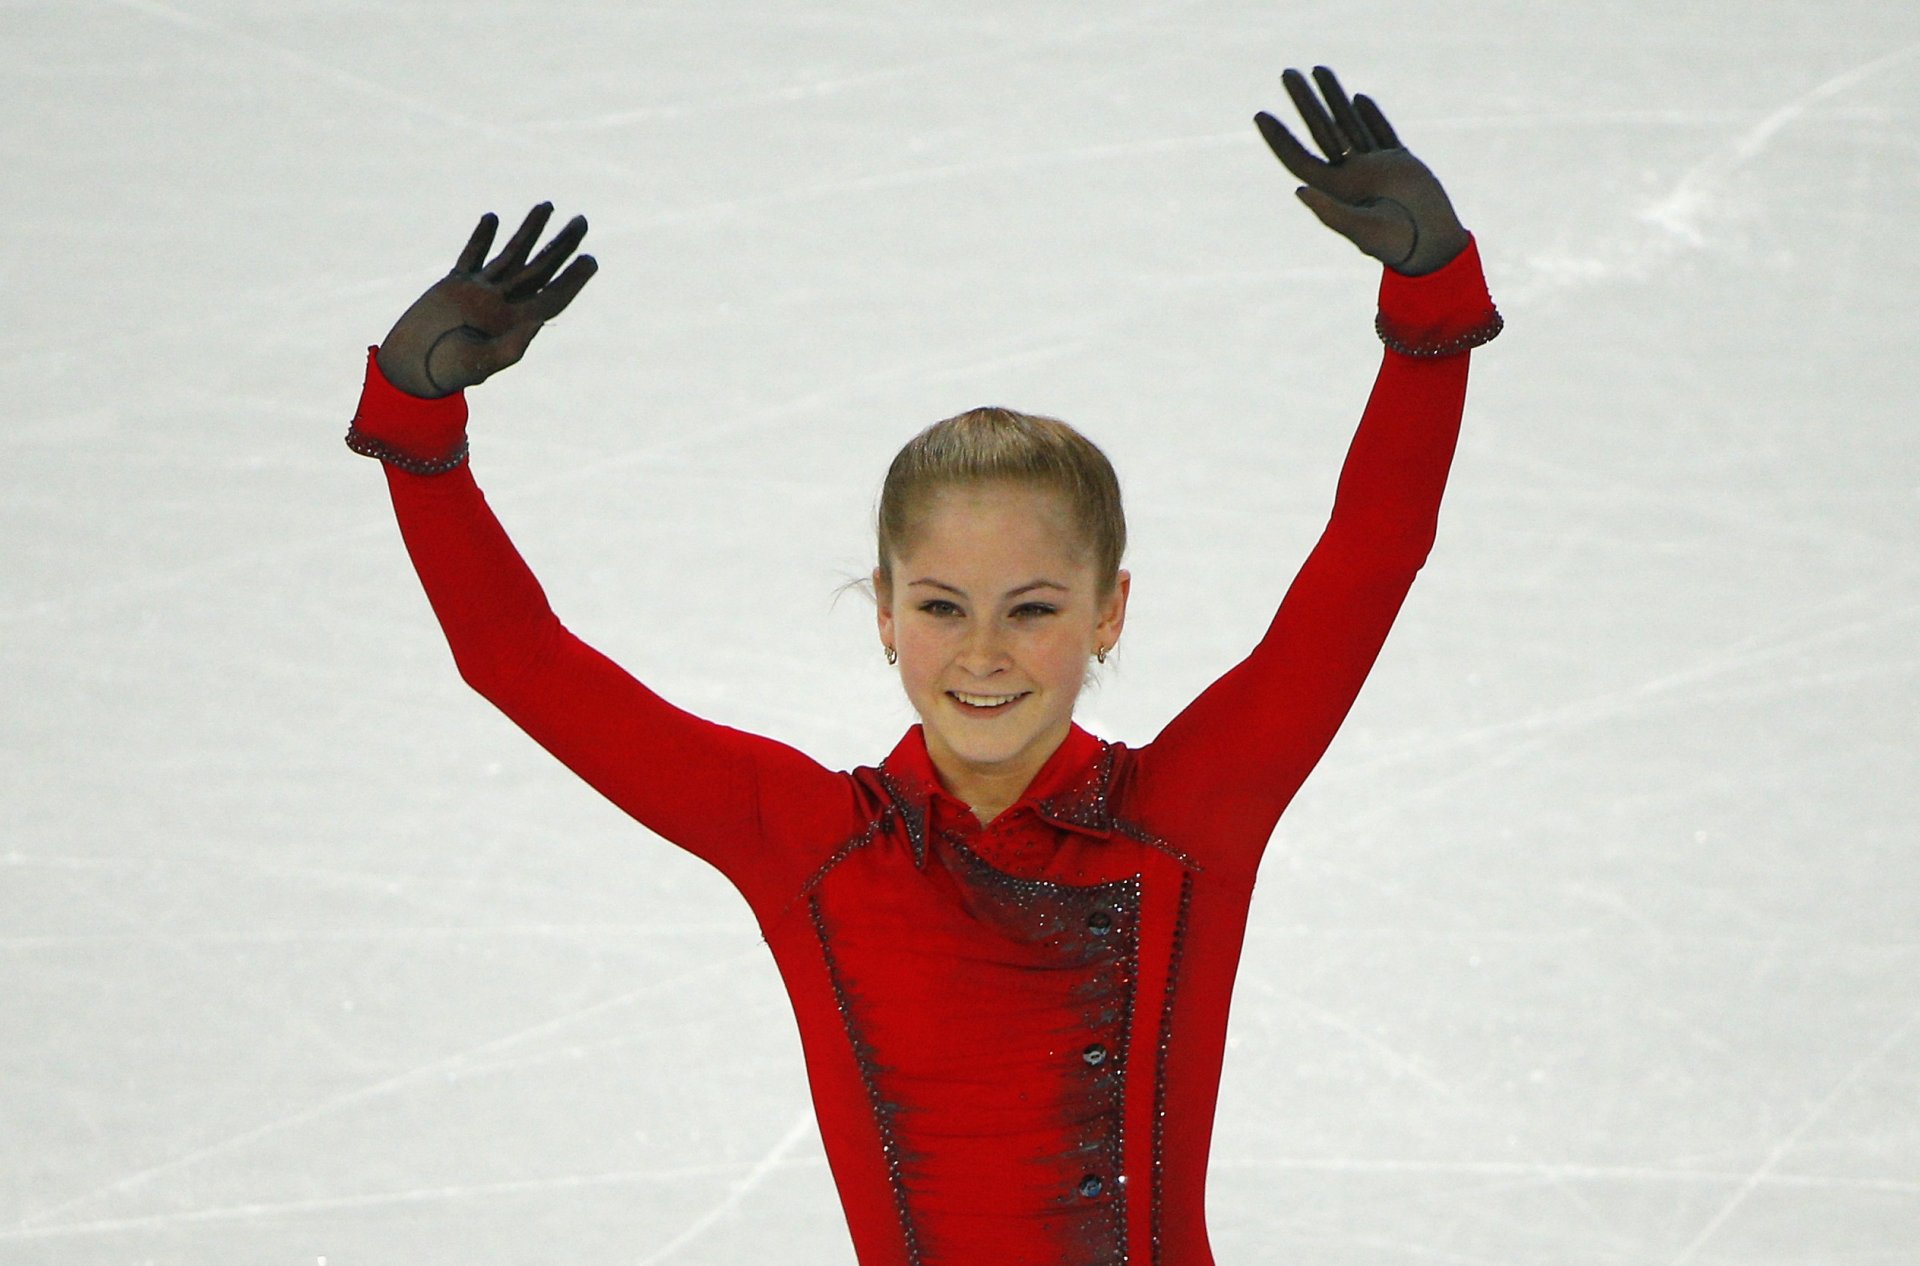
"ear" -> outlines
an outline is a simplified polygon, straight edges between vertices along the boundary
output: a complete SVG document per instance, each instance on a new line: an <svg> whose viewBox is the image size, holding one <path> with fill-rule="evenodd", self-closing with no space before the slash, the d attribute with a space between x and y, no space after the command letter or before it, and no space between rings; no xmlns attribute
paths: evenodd
<svg viewBox="0 0 1920 1266"><path fill-rule="evenodd" d="M1110 648L1117 644L1124 626L1126 610L1130 591L1130 573L1123 569L1118 572L1113 593L1102 605L1097 626L1097 634L1102 644Z"/></svg>
<svg viewBox="0 0 1920 1266"><path fill-rule="evenodd" d="M876 601L876 610L878 630L883 643L888 646L895 646L892 594L886 571L877 566L871 574L871 580Z"/></svg>

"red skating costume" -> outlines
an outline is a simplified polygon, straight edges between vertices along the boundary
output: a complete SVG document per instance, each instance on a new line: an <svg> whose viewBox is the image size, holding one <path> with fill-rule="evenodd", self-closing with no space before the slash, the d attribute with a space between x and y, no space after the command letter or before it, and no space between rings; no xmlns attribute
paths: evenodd
<svg viewBox="0 0 1920 1266"><path fill-rule="evenodd" d="M1278 818L1341 724L1430 546L1464 403L1469 348L1499 329L1472 244L1448 266L1417 279L1387 271L1379 294L1385 359L1339 480L1333 515L1259 645L1142 748L1101 741L1075 726L1017 803L986 827L941 788L916 725L879 766L835 773L785 745L679 711L566 631L490 511L466 466L429 477L386 468L403 537L464 678L557 757L649 829L715 865L750 902L793 1001L824 1142L861 1266L1210 1266L1203 1193L1230 999L1257 866ZM387 385L371 362L355 429L396 452L435 458L463 439L464 398L421 401Z"/></svg>

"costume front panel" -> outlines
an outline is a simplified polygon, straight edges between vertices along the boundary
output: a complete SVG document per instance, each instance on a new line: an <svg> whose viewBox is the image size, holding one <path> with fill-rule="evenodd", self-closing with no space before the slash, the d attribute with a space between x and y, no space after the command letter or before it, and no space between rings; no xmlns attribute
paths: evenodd
<svg viewBox="0 0 1920 1266"><path fill-rule="evenodd" d="M1192 859L1126 821L1109 797L1131 753L1077 730L1023 800L984 830L958 802L920 781L930 769L916 729L881 769L855 771L874 813L870 823L830 854L799 897L764 925L796 1006L826 1145L863 1264L1000 1262L1056 1266L1162 1260L1168 1205L1159 1180L1173 1167L1204 1167L1205 1150L1167 1137L1168 1059L1190 1034L1204 1046L1225 1026L1228 990L1182 991L1195 884L1211 882ZM1226 951L1229 985L1250 890L1242 889L1238 917L1210 927L1200 956ZM1204 1261L1203 1223L1185 1219L1203 1238L1181 1261ZM1203 1173L1182 1186L1203 1191Z"/></svg>

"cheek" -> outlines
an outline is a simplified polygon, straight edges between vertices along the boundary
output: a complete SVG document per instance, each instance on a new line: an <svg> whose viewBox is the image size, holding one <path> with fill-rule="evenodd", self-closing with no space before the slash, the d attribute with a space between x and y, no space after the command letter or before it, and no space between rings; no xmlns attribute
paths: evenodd
<svg viewBox="0 0 1920 1266"><path fill-rule="evenodd" d="M1045 637L1036 639L1030 649L1033 662L1037 667L1043 665L1048 676L1057 681L1079 681L1084 673L1085 639L1077 628L1058 627L1049 631Z"/></svg>
<svg viewBox="0 0 1920 1266"><path fill-rule="evenodd" d="M940 626L925 619L908 616L897 620L895 626L897 643L901 648L903 657L910 648L920 655L938 655L944 639Z"/></svg>
<svg viewBox="0 0 1920 1266"><path fill-rule="evenodd" d="M922 682L938 674L950 655L938 630L921 621L907 620L897 625L895 643L900 656L902 675L908 683Z"/></svg>

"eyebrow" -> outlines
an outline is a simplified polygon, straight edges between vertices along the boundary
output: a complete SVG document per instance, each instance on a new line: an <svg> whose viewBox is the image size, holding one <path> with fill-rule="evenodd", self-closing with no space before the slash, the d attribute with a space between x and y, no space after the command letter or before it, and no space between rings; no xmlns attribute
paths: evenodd
<svg viewBox="0 0 1920 1266"><path fill-rule="evenodd" d="M1037 589L1048 588L1070 593L1069 586L1052 580L1041 578L1006 592L1004 598L1013 598ZM954 586L932 578L921 578L908 583L909 587L920 586L930 586L963 597L967 596L964 591Z"/></svg>

